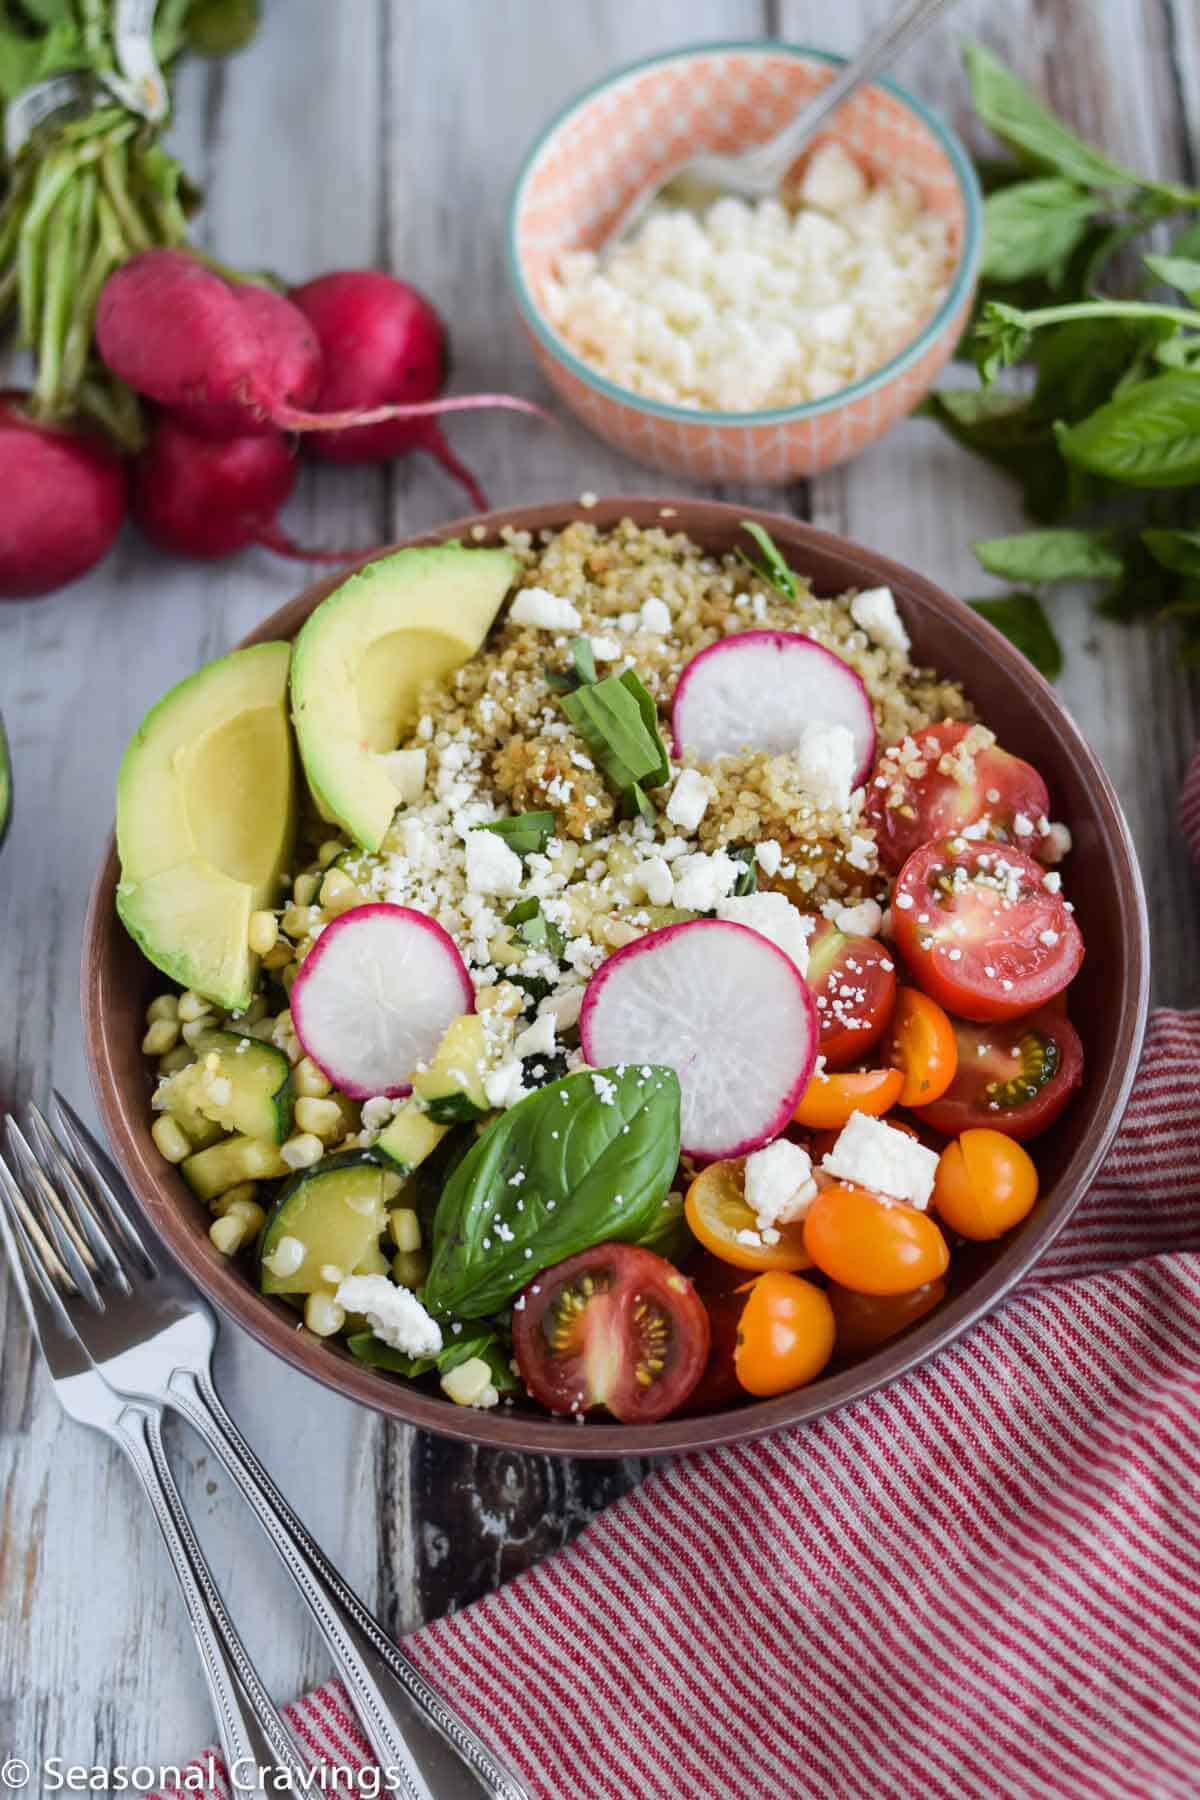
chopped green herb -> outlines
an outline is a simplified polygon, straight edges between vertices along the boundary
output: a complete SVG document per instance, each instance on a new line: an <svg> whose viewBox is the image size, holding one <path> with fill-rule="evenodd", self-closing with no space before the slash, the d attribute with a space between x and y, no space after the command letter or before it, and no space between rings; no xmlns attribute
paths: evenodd
<svg viewBox="0 0 1200 1800"><path fill-rule="evenodd" d="M560 705L588 747L611 789L635 811L642 804L631 790L661 785L669 777L669 761L659 733L655 701L631 669L560 695Z"/></svg>
<svg viewBox="0 0 1200 1800"><path fill-rule="evenodd" d="M757 871L754 846L750 845L729 846L728 852L729 856L743 865L742 872L737 879L732 890L734 897L744 897L754 894L758 889Z"/></svg>
<svg viewBox="0 0 1200 1800"><path fill-rule="evenodd" d="M556 958L561 958L566 948L566 941L560 929L543 914L540 901L536 898L529 898L515 904L506 916L505 923L516 928L519 938L531 948L545 949Z"/></svg>
<svg viewBox="0 0 1200 1800"><path fill-rule="evenodd" d="M548 810L532 810L472 828L488 831L500 837L520 856L543 852L554 833L556 822L555 814Z"/></svg>
<svg viewBox="0 0 1200 1800"><path fill-rule="evenodd" d="M796 577L765 528L753 521L743 520L739 523L760 547L761 559L754 559L739 548L738 553L744 563L785 598L794 601L798 598L799 590Z"/></svg>
<svg viewBox="0 0 1200 1800"><path fill-rule="evenodd" d="M572 640L572 671L557 670L547 667L545 671L546 680L553 691L561 695L575 691L579 686L596 684L598 677L591 638L581 635Z"/></svg>

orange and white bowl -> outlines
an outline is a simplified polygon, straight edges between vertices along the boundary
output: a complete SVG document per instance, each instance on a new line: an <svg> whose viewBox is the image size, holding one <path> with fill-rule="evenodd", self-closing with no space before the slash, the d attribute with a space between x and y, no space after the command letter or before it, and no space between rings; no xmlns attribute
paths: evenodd
<svg viewBox="0 0 1200 1800"><path fill-rule="evenodd" d="M617 385L574 353L549 321L539 298L563 251L598 248L633 197L691 155L708 150L738 152L774 135L845 59L828 53L767 40L699 46L649 58L616 72L572 102L538 137L515 182L507 225L507 257L520 312L542 369L563 399L598 435L640 463L703 480L783 481L847 462L918 404L954 350L969 315L982 248L982 201L970 160L955 134L901 87L885 78L860 90L842 106L823 135L840 143L873 178L904 176L945 220L956 261L947 294L919 335L878 369L827 398L768 411L720 412L662 403Z"/></svg>

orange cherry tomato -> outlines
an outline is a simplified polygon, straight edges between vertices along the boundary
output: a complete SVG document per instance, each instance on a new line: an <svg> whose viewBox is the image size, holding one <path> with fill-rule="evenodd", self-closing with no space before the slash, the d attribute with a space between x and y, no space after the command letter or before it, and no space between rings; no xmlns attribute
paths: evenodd
<svg viewBox="0 0 1200 1800"><path fill-rule="evenodd" d="M934 1309L946 1294L946 1281L940 1278L904 1294L883 1296L860 1293L832 1282L826 1291L835 1316L837 1352L847 1356L867 1353L894 1337Z"/></svg>
<svg viewBox="0 0 1200 1800"><path fill-rule="evenodd" d="M764 1274L751 1284L738 1324L734 1363L737 1379L744 1390L760 1398L786 1392L811 1382L823 1369L833 1354L835 1335L834 1312L823 1290L790 1272L774 1271Z"/></svg>
<svg viewBox="0 0 1200 1800"><path fill-rule="evenodd" d="M924 1105L940 1098L952 1084L957 1070L958 1054L954 1026L943 1008L927 995L915 988L905 987L899 991L886 1044L886 1052L893 1067L902 1071L905 1079L898 1104L913 1107Z"/></svg>
<svg viewBox="0 0 1200 1800"><path fill-rule="evenodd" d="M1032 1158L1022 1146L1003 1132L984 1127L966 1131L943 1151L935 1180L933 1203L939 1215L951 1229L972 1240L989 1240L999 1237L1025 1218L1033 1207L1038 1191L1038 1174Z"/></svg>
<svg viewBox="0 0 1200 1800"><path fill-rule="evenodd" d="M832 1280L865 1295L895 1295L907 1293L943 1276L949 1264L949 1249L937 1224L925 1214L903 1203L888 1201L860 1187L837 1183L822 1188L804 1220L804 1245L815 1266Z"/></svg>
<svg viewBox="0 0 1200 1800"><path fill-rule="evenodd" d="M687 1190L684 1215L693 1234L706 1249L726 1263L748 1270L798 1270L812 1265L804 1246L802 1222L779 1226L779 1242L763 1243L754 1214L745 1201L744 1184L745 1158L713 1162L700 1171Z"/></svg>
<svg viewBox="0 0 1200 1800"><path fill-rule="evenodd" d="M796 1123L815 1130L841 1129L855 1110L878 1118L887 1113L898 1101L904 1085L904 1077L899 1069L888 1068L867 1071L815 1075L810 1081L793 1115Z"/></svg>

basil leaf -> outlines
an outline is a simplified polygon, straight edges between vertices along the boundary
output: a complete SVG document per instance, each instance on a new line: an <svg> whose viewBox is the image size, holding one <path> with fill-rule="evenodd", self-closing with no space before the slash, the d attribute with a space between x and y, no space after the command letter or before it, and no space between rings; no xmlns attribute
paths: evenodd
<svg viewBox="0 0 1200 1800"><path fill-rule="evenodd" d="M526 1004L522 1011L535 1010L540 1001L552 991L552 983L544 977L524 974L518 969L510 969L505 971L504 979L523 990L527 997Z"/></svg>
<svg viewBox="0 0 1200 1800"><path fill-rule="evenodd" d="M532 810L472 828L492 832L499 836L520 856L543 852L555 831L556 817L551 810Z"/></svg>
<svg viewBox="0 0 1200 1800"><path fill-rule="evenodd" d="M560 696L560 704L591 752L610 786L621 796L638 784L645 786L661 785L669 776L669 761L659 733L655 702L631 669Z"/></svg>
<svg viewBox="0 0 1200 1800"><path fill-rule="evenodd" d="M580 683L587 685L595 684L598 679L593 646L590 638L586 636L577 636L571 645L573 666Z"/></svg>
<svg viewBox="0 0 1200 1800"><path fill-rule="evenodd" d="M1067 460L1104 478L1132 487L1191 486L1200 480L1200 379L1180 371L1171 371L1132 386L1073 427L1060 427L1057 434L1060 451Z"/></svg>
<svg viewBox="0 0 1200 1800"><path fill-rule="evenodd" d="M1124 571L1123 559L1113 546L1113 534L1103 530L1064 529L1036 530L975 542L972 547L983 568L993 574L1009 580L1038 584L1077 579L1118 579Z"/></svg>
<svg viewBox="0 0 1200 1800"><path fill-rule="evenodd" d="M1158 564L1162 567L1190 578L1200 578L1200 530L1152 528L1141 532L1142 540Z"/></svg>
<svg viewBox="0 0 1200 1800"><path fill-rule="evenodd" d="M796 601L799 591L796 577L765 528L753 521L741 520L740 525L757 543L762 554L761 560L754 559L739 549L738 554L743 562L785 598Z"/></svg>
<svg viewBox="0 0 1200 1800"><path fill-rule="evenodd" d="M1005 143L1034 161L1083 186L1105 189L1144 186L1139 177L1094 149L1062 123L1035 94L982 45L970 42L965 48L965 60L975 106L982 119Z"/></svg>
<svg viewBox="0 0 1200 1800"><path fill-rule="evenodd" d="M507 1304L534 1275L582 1249L611 1240L634 1241L655 1222L678 1164L680 1088L673 1070L647 1065L572 1074L526 1097L494 1121L477 1139L445 1186L434 1223L432 1265L423 1291L426 1304L435 1311L472 1319L487 1316Z"/></svg>
<svg viewBox="0 0 1200 1800"><path fill-rule="evenodd" d="M554 693L560 694L572 692L578 684L577 678L573 672L558 670L546 665L543 672L547 684Z"/></svg>
<svg viewBox="0 0 1200 1800"><path fill-rule="evenodd" d="M1055 681L1064 664L1062 649L1041 603L1035 595L1019 592L1005 596L969 601L970 606L1006 636L1048 680Z"/></svg>
<svg viewBox="0 0 1200 1800"><path fill-rule="evenodd" d="M443 1375L473 1358L481 1358L489 1364L492 1383L500 1393L516 1391L520 1382L511 1367L511 1353L502 1342L496 1329L488 1328L483 1331L451 1337L436 1358L437 1371Z"/></svg>
<svg viewBox="0 0 1200 1800"><path fill-rule="evenodd" d="M561 958L565 951L566 941L560 929L543 914L540 901L534 897L517 903L506 916L505 923L516 928L520 939L531 948L545 949L556 958Z"/></svg>
<svg viewBox="0 0 1200 1800"><path fill-rule="evenodd" d="M622 812L625 817L639 816L647 823L653 826L657 819L657 812L640 782L635 782L622 796Z"/></svg>
<svg viewBox="0 0 1200 1800"><path fill-rule="evenodd" d="M974 389L951 389L929 395L920 410L927 416L934 417L959 444L1017 478L1023 484L1026 509L1036 518L1054 518L1061 512L1068 481L1049 422L1041 416L1027 395L987 387Z"/></svg>
<svg viewBox="0 0 1200 1800"><path fill-rule="evenodd" d="M427 1373L435 1367L434 1359L427 1357L414 1357L400 1351L385 1343L371 1332L367 1331L349 1335L345 1341L350 1352L356 1359L369 1365L411 1378L415 1378Z"/></svg>
<svg viewBox="0 0 1200 1800"><path fill-rule="evenodd" d="M683 1196L677 1193L670 1193L663 1201L649 1225L637 1238L628 1240L640 1247L650 1250L672 1262L682 1263L695 1243L686 1221Z"/></svg>
<svg viewBox="0 0 1200 1800"><path fill-rule="evenodd" d="M972 338L972 350L978 370L985 383L990 383L1002 368L1019 361L1026 353L1032 340L1032 329L1025 323L1027 315L1020 309L999 301L987 301L976 324Z"/></svg>
<svg viewBox="0 0 1200 1800"><path fill-rule="evenodd" d="M1058 176L1021 182L990 196L984 204L985 243L982 264L982 275L996 281L1015 282L1036 274L1060 275L1070 254L1081 243L1100 204L1094 196Z"/></svg>
<svg viewBox="0 0 1200 1800"><path fill-rule="evenodd" d="M1183 292L1193 304L1200 305L1200 262L1191 258L1172 254L1168 256L1146 255L1143 259L1147 267L1165 283Z"/></svg>

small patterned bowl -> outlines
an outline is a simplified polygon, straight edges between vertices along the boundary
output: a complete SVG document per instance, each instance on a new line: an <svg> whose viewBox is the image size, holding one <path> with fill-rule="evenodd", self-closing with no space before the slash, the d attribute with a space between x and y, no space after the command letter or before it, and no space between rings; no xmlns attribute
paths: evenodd
<svg viewBox="0 0 1200 1800"><path fill-rule="evenodd" d="M648 58L611 75L567 106L536 141L515 182L507 225L507 258L520 312L542 369L564 400L598 435L643 464L703 480L773 482L813 474L851 459L917 405L949 358L969 316L982 242L981 195L968 156L955 134L901 87L886 79L861 89L843 105L824 137L838 140L877 179L899 170L946 219L958 260L947 296L917 338L876 371L828 398L780 409L730 414L655 402L618 386L574 355L549 322L537 298L561 251L598 247L633 196L686 156L703 150L736 151L772 136L825 81L842 58L820 51L760 40L707 45Z"/></svg>

